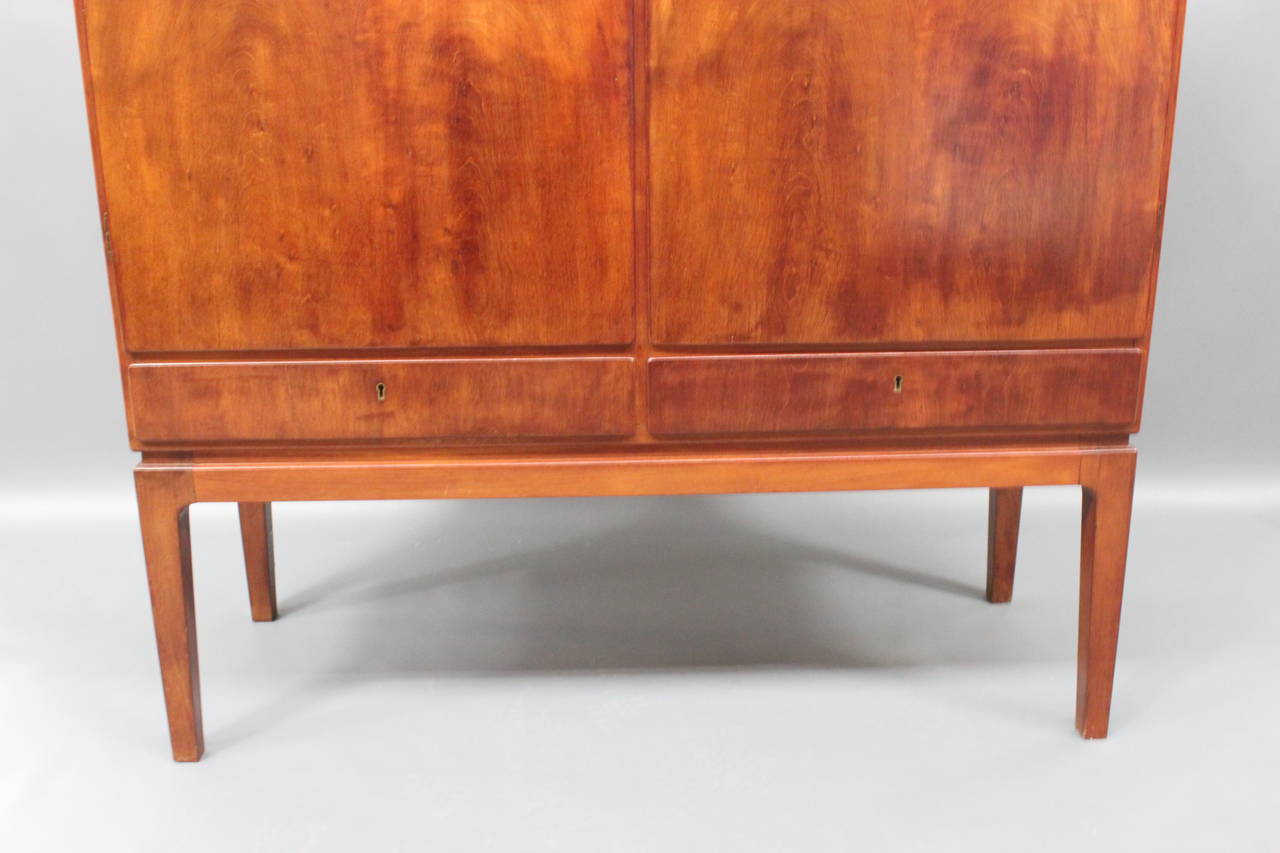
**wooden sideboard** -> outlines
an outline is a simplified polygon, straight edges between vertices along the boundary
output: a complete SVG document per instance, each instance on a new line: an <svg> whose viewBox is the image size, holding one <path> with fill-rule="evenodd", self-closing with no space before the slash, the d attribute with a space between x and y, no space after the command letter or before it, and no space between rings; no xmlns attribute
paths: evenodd
<svg viewBox="0 0 1280 853"><path fill-rule="evenodd" d="M269 503L290 500L627 495L956 487L990 488L988 599L1010 600L1023 486L1080 484L1084 491L1077 727L1086 738L1107 734L1136 455L1128 439L1139 428L1161 234L1185 0L221 0L75 0L131 446L143 455L135 477L174 758L195 761L203 753L187 507L198 501L239 502L254 619L276 618Z"/></svg>

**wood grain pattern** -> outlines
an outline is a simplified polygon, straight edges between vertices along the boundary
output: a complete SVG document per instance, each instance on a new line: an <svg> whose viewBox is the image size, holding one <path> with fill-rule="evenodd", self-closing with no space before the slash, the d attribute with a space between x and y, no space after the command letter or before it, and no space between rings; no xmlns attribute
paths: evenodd
<svg viewBox="0 0 1280 853"><path fill-rule="evenodd" d="M1106 738L1109 728L1121 609L1129 540L1137 452L1091 456L1082 465L1081 476L1083 499L1076 728L1084 738Z"/></svg>
<svg viewBox="0 0 1280 853"><path fill-rule="evenodd" d="M1137 340L1145 334L1154 276L1182 0L755 0L655 0L651 37L652 255L653 331L661 343L696 343Z"/></svg>
<svg viewBox="0 0 1280 853"><path fill-rule="evenodd" d="M143 461L144 469L191 471L198 501L240 501L385 500L717 494L872 489L1010 487L1025 485L1063 485L1080 483L1081 460L1097 454L1127 452L1127 448L1080 444L975 449L859 450L790 449L739 451L697 448L676 450L655 448L648 452L537 452L484 454L410 452L361 458L347 453L336 455L294 455L271 458L169 460Z"/></svg>
<svg viewBox="0 0 1280 853"><path fill-rule="evenodd" d="M1006 603L1011 602L1015 572L1023 491L1022 487L1012 488L993 488L989 490L988 559L986 591L987 601L993 603Z"/></svg>
<svg viewBox="0 0 1280 853"><path fill-rule="evenodd" d="M963 429L994 427L1011 430L1031 428L1127 428L1136 416L1141 355L1137 349L1106 350L804 355L716 356L654 359L651 363L650 428L656 435L743 434L876 430Z"/></svg>
<svg viewBox="0 0 1280 853"><path fill-rule="evenodd" d="M267 502L240 502L238 508L252 618L257 622L274 622L278 616L276 589L271 504Z"/></svg>
<svg viewBox="0 0 1280 853"><path fill-rule="evenodd" d="M470 438L611 437L629 435L634 429L632 362L627 358L439 359L347 361L160 363L134 364L129 371L137 440L144 443L252 441L381 440L461 437ZM384 399L378 399L378 385L382 386Z"/></svg>
<svg viewBox="0 0 1280 853"><path fill-rule="evenodd" d="M193 500L191 470L157 470L139 466L135 476L146 568L173 755L176 761L199 761L204 749L188 509Z"/></svg>
<svg viewBox="0 0 1280 853"><path fill-rule="evenodd" d="M115 283L123 302L124 342L131 351L249 350L439 346L622 344L633 337L630 58L630 7L620 0L381 0L174 2L170 0L78 0L84 7L85 48L92 89Z"/></svg>
<svg viewBox="0 0 1280 853"><path fill-rule="evenodd" d="M1083 485L1077 728L1087 738L1107 734L1136 460L1127 438L1139 425L1185 0L117 0L74 0L132 444L144 454L136 475L145 556L174 758L199 760L203 743L187 506L196 501L238 502L253 618L276 617L270 501L647 495L971 487L990 488L988 599L1010 600L1024 485Z"/></svg>

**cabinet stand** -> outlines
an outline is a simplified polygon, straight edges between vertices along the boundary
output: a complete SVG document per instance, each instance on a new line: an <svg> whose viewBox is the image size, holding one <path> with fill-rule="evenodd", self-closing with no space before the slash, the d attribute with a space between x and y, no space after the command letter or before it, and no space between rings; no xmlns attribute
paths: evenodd
<svg viewBox="0 0 1280 853"><path fill-rule="evenodd" d="M196 502L238 502L254 621L276 618L270 501L655 495L969 487L991 488L987 598L993 602L1010 601L1023 485L1081 485L1083 496L1077 714L1076 727L1086 739L1107 735L1137 452L1126 446L934 451L782 451L774 453L719 451L656 451L648 453L502 454L370 454L366 456L286 456L173 458L146 456L135 472L147 569L174 759L198 761L203 745L188 510Z"/></svg>

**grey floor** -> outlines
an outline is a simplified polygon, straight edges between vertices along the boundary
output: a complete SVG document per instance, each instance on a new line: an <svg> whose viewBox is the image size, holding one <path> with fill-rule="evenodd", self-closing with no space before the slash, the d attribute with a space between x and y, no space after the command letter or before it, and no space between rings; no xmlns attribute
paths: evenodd
<svg viewBox="0 0 1280 853"><path fill-rule="evenodd" d="M1084 743L1072 733L1079 490L1028 489L1014 605L984 604L985 495L979 491L507 502L279 505L276 512L281 621L250 623L232 508L197 506L193 526L208 755L198 766L170 763L137 532L129 496L8 505L0 530L0 848L9 851L445 850L450 851L963 850L1280 851L1280 631L1280 493L1265 488L1228 492L1139 490L1110 741Z"/></svg>

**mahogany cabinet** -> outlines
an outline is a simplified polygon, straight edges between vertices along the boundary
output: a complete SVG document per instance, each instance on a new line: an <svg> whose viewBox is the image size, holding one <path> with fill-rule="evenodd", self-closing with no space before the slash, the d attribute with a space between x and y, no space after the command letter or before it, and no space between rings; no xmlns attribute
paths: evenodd
<svg viewBox="0 0 1280 853"><path fill-rule="evenodd" d="M1185 0L218 0L75 0L131 443L143 456L135 476L174 757L195 761L202 748L187 506L199 501L239 502L254 619L276 618L269 503L284 500L663 494L946 487L990 488L989 600L1010 599L1022 486L1077 483L1084 491L1077 727L1086 738L1107 734L1139 421L1154 299Z"/></svg>

